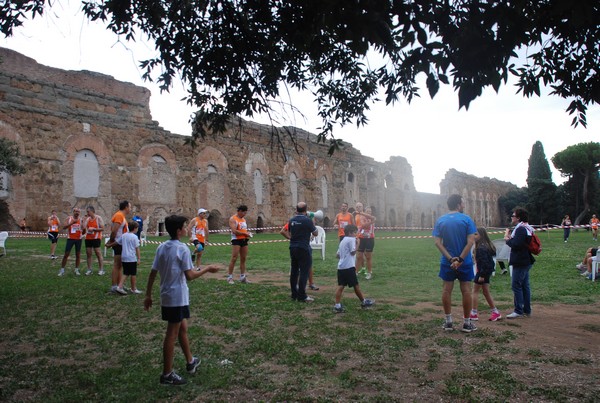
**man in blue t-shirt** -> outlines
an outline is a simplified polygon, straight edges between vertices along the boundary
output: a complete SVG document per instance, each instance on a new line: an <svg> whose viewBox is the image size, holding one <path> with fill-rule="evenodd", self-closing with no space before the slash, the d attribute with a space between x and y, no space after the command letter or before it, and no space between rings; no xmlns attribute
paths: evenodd
<svg viewBox="0 0 600 403"><path fill-rule="evenodd" d="M307 204L304 202L298 202L296 209L296 215L289 220L290 244L290 250L291 266L290 275L291 299L306 302L310 302L314 300L312 297L306 295L306 285L312 263L312 255L310 245L310 240L311 234L315 237L318 233L317 229L313 222L307 215Z"/></svg>
<svg viewBox="0 0 600 403"><path fill-rule="evenodd" d="M134 215L133 220L134 221L138 223L138 230L136 234L138 238L138 240L140 239L142 231L143 231L143 221L142 217L138 215Z"/></svg>
<svg viewBox="0 0 600 403"><path fill-rule="evenodd" d="M463 213L464 205L461 195L453 194L447 199L447 204L450 211L439 218L435 224L432 234L435 239L435 244L441 255L439 276L443 281L443 287L442 300L445 317L444 330L451 331L453 327L451 311L451 298L455 279L459 279L462 296L463 314L464 323L461 331L469 333L477 329L470 319L471 306L472 282L474 274L471 250L475 242L476 226L472 219L467 215Z"/></svg>

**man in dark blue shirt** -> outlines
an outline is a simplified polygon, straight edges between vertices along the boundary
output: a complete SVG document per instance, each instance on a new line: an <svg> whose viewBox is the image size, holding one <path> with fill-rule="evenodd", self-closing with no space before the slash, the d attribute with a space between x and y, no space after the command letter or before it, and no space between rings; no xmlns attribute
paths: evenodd
<svg viewBox="0 0 600 403"><path fill-rule="evenodd" d="M138 230L136 234L138 238L139 239L140 239L143 229L143 221L142 217L138 215L134 215L133 220L134 222L135 220L138 224Z"/></svg>
<svg viewBox="0 0 600 403"><path fill-rule="evenodd" d="M307 215L307 204L304 202L298 202L296 209L296 215L289 220L290 244L290 250L291 266L290 277L291 295L292 299L305 302L312 302L314 299L306 294L306 285L308 278L310 269L312 266L312 255L310 245L310 239L311 235L316 236L318 232L313 222Z"/></svg>

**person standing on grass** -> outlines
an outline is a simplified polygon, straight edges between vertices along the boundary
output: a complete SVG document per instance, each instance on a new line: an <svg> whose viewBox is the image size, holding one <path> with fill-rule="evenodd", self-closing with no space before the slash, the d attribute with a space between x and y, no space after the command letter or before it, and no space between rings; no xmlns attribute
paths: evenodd
<svg viewBox="0 0 600 403"><path fill-rule="evenodd" d="M470 318L473 322L478 320L478 296L481 289L484 296L491 310L491 315L488 321L496 321L502 318L502 316L496 307L492 296L490 292L490 279L495 269L494 259L493 258L496 253L496 249L484 227L478 227L475 236L475 257L477 272L475 276L472 303L472 308Z"/></svg>
<svg viewBox="0 0 600 403"><path fill-rule="evenodd" d="M600 224L600 219L597 218L596 214L593 214L591 219L590 220L590 224L592 232L593 237L593 241L597 241L598 228Z"/></svg>
<svg viewBox="0 0 600 403"><path fill-rule="evenodd" d="M357 233L357 227L352 224L348 224L345 228L345 234L344 239L340 242L336 256L339 260L337 274L338 285L335 296L334 313L344 313L344 308L340 301L346 286L354 288L354 292L361 302L361 307L366 308L372 306L375 301L371 299L366 299L363 294L360 288L355 267L355 259L357 243L356 235Z"/></svg>
<svg viewBox="0 0 600 403"><path fill-rule="evenodd" d="M435 224L432 234L435 239L435 246L441 253L439 277L443 280L442 302L445 316L443 330L450 331L454 330L451 309L451 298L455 280L459 280L462 297L463 317L463 324L461 331L469 333L478 329L470 320L472 297L472 281L474 276L471 250L475 242L476 225L468 215L463 213L464 207L462 197L457 194L449 195L447 202L449 212L438 219Z"/></svg>
<svg viewBox="0 0 600 403"><path fill-rule="evenodd" d="M359 232L357 234L358 242L356 260L356 268L357 272L363 272L363 263L366 263L367 269L366 278L369 279L372 277L368 274L372 272L372 253L374 245L374 238L372 238L368 232L368 230L375 221L375 217L365 212L363 204L359 202L355 204L354 220Z"/></svg>
<svg viewBox="0 0 600 403"><path fill-rule="evenodd" d="M56 213L56 210L52 210L51 215L47 218L48 230L48 238L51 242L51 253L50 258L54 260L58 257L55 254L56 247L57 245L60 225L60 221Z"/></svg>
<svg viewBox="0 0 600 403"><path fill-rule="evenodd" d="M186 361L186 369L188 373L194 374L200 364L200 359L192 355L188 338L188 325L187 320L190 316L189 301L189 290L187 283L209 272L216 272L219 268L213 264L199 270L193 270L190 251L187 245L183 244L180 239L186 235L186 218L182 216L172 215L165 218L165 227L170 236L170 240L158 246L148 281L144 307L147 312L153 306L152 291L157 274L160 275L160 292L161 314L163 320L168 322L165 337L163 343L163 369L160 379L160 384L173 385L183 385L187 381L173 370L175 342L178 340Z"/></svg>
<svg viewBox="0 0 600 403"><path fill-rule="evenodd" d="M195 266L196 268L200 266L201 260L206 244L208 241L208 222L206 218L207 210L201 207L198 211L198 215L191 220L188 226L188 232L190 235L190 242L192 242L194 246L195 254Z"/></svg>
<svg viewBox="0 0 600 403"><path fill-rule="evenodd" d="M344 229L346 225L354 224L354 218L350 212L348 212L348 204L344 202L341 206L341 210L336 216L334 222L334 228L338 229L338 234L339 242L341 242L345 235Z"/></svg>
<svg viewBox="0 0 600 403"><path fill-rule="evenodd" d="M308 283L308 287L310 290L317 291L319 290L319 287L314 284L313 269L312 264L311 267L309 271ZM289 229L289 222L287 222L282 228L280 231L280 235L289 240L290 240L291 236ZM311 256L312 254L312 247L311 249Z"/></svg>
<svg viewBox="0 0 600 403"><path fill-rule="evenodd" d="M111 231L109 240L106 244L107 247L112 247L114 255L113 262L113 267L111 277L111 286L110 293L126 295L125 291L121 292L118 289L122 279L122 258L121 260L122 250L121 239L123 234L128 232L127 216L131 211L131 203L125 200L119 204L119 210L113 216L111 220Z"/></svg>
<svg viewBox="0 0 600 403"><path fill-rule="evenodd" d="M68 217L66 225L62 228L67 230L68 236L64 254L61 264L61 268L59 271L58 276L65 276L65 268L72 249L75 246L76 256L75 268L74 271L75 275L79 276L80 274L79 268L81 259L81 252L83 228L80 216L80 209L74 206L73 211L73 215Z"/></svg>
<svg viewBox="0 0 600 403"><path fill-rule="evenodd" d="M95 208L91 205L86 208L86 217L84 221L85 235L86 258L87 266L86 276L92 274L92 254L95 253L99 266L99 275L104 275L103 263L103 259L101 251L101 244L102 234L104 227L103 218L95 214Z"/></svg>
<svg viewBox="0 0 600 403"><path fill-rule="evenodd" d="M514 228L511 233L507 227L504 238L507 245L511 247L511 251L509 265L513 266L511 283L514 297L514 308L513 312L507 315L507 319L514 319L525 316L531 316L531 292L529 278L529 273L535 261L535 259L528 249L528 245L531 240L534 230L528 223L528 213L524 208L516 207L512 213L511 218Z"/></svg>
<svg viewBox="0 0 600 403"><path fill-rule="evenodd" d="M252 237L252 233L248 231L247 223L245 219L248 209L247 205L240 205L237 209L237 213L230 217L229 222L231 233L232 254L228 268L228 275L227 280L229 284L234 284L233 275L235 264L239 255L240 261L240 282L245 283L249 283L246 273L246 260L248 252L248 240Z"/></svg>
<svg viewBox="0 0 600 403"><path fill-rule="evenodd" d="M288 225L290 236L290 242L289 247L291 263L290 276L291 298L298 301L305 302L311 302L315 299L306 294L306 286L312 264L312 250L310 246L310 235L317 236L318 232L314 223L307 215L307 204L304 202L299 202L296 207L296 215L289 220Z"/></svg>
<svg viewBox="0 0 600 403"><path fill-rule="evenodd" d="M123 275L118 287L118 292L122 294L125 292L124 285L127 277L130 277L131 293L134 294L141 294L142 292L136 288L136 284L137 268L141 261L140 248L140 240L137 235L139 231L138 223L132 220L128 224L129 232L123 234L121 239L122 251L121 259L123 270Z"/></svg>
<svg viewBox="0 0 600 403"><path fill-rule="evenodd" d="M562 228L563 226L564 238L564 242L567 243L570 235L570 232L572 223L569 215L565 215L561 223Z"/></svg>

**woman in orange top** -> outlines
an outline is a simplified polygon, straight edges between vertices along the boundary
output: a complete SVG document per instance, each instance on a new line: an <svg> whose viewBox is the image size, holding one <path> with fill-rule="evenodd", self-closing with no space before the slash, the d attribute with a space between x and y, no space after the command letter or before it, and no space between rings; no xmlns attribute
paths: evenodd
<svg viewBox="0 0 600 403"><path fill-rule="evenodd" d="M357 238L359 239L359 243L357 247L356 262L356 268L357 272L362 270L363 262L366 262L367 271L365 279L369 280L372 276L372 254L374 247L374 223L376 219L371 213L371 208L367 206L367 211L364 213L362 203L357 203L356 206L355 219L358 230Z"/></svg>
<svg viewBox="0 0 600 403"><path fill-rule="evenodd" d="M336 215L334 222L334 228L338 228L338 236L340 243L345 235L344 230L345 226L350 224L354 224L354 219L351 213L348 212L348 204L344 202L341 206L341 212Z"/></svg>
<svg viewBox="0 0 600 403"><path fill-rule="evenodd" d="M48 238L51 242L51 254L50 258L55 259L57 258L55 254L58 238L59 233L60 221L57 215L55 210L52 210L51 215L47 218L48 228Z"/></svg>
<svg viewBox="0 0 600 403"><path fill-rule="evenodd" d="M197 270L200 266L201 260L208 238L208 222L206 218L207 210L201 207L198 211L198 216L191 220L188 226L188 231L190 234L190 242L194 243L195 259L195 267Z"/></svg>
<svg viewBox="0 0 600 403"><path fill-rule="evenodd" d="M246 259L248 251L248 239L253 236L248 230L247 224L245 218L248 208L244 204L237 207L237 213L229 218L229 223L231 234L232 254L228 269L228 276L227 280L229 284L234 284L233 275L234 266L239 255L240 258L240 282L245 283L249 283L249 282L246 276Z"/></svg>
<svg viewBox="0 0 600 403"><path fill-rule="evenodd" d="M103 259L101 251L101 240L104 227L103 218L95 214L95 208L92 206L88 206L86 211L87 213L84 223L84 227L86 232L85 239L87 267L86 275L90 275L93 273L92 268L92 253L95 253L99 264L99 275L103 275L105 273L103 269Z"/></svg>
<svg viewBox="0 0 600 403"><path fill-rule="evenodd" d="M73 247L76 249L76 259L74 273L78 276L80 275L79 268L81 257L81 250L83 230L80 215L80 209L76 207L73 210L73 215L68 217L67 224L62 228L67 230L68 236L64 255L61 264L61 268L57 276L65 276L65 267Z"/></svg>

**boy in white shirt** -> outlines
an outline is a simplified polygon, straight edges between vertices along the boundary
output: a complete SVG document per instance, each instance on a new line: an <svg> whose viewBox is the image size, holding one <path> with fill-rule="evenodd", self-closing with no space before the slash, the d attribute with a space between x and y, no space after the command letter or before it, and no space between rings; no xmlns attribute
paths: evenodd
<svg viewBox="0 0 600 403"><path fill-rule="evenodd" d="M136 288L136 283L137 267L140 263L141 256L140 253L140 242L137 233L139 224L135 221L130 221L128 224L129 232L123 234L121 239L122 251L121 258L123 270L123 275L116 291L120 294L125 295L126 293L123 287L127 277L131 277L131 294L140 294L143 292Z"/></svg>
<svg viewBox="0 0 600 403"><path fill-rule="evenodd" d="M188 246L179 241L187 232L185 225L187 219L182 216L172 215L165 218L165 227L172 239L158 246L149 277L144 305L145 309L149 310L152 305L152 290L157 274L160 274L160 295L162 319L168 322L165 338L163 344L163 371L160 377L160 383L168 385L184 385L187 381L176 373L173 368L175 342L178 340L186 359L186 371L194 375L200 363L200 359L192 355L187 333L188 325L186 320L190 317L189 300L189 289L186 281L191 281L208 272L215 272L219 270L218 265L209 265L201 269L193 270L194 266L191 260L191 255Z"/></svg>
<svg viewBox="0 0 600 403"><path fill-rule="evenodd" d="M334 313L343 313L344 309L341 303L341 297L346 286L353 287L356 295L361 300L361 307L366 308L372 306L376 301L364 298L358 282L355 267L356 243L357 226L350 224L344 228L345 236L340 243L336 256L339 259L337 275L338 279L338 287L336 291Z"/></svg>

